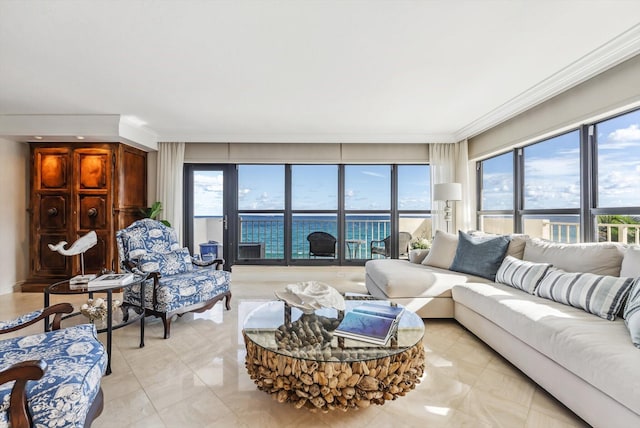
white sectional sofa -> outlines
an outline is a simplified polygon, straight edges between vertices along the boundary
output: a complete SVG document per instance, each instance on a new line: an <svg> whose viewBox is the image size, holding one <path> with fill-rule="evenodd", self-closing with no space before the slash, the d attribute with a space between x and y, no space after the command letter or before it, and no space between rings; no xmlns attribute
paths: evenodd
<svg viewBox="0 0 640 428"><path fill-rule="evenodd" d="M432 250L421 264L389 259L367 261L366 268L366 285L371 295L389 299L404 305L424 318L454 318L558 399L588 423L596 427L619 427L640 426L640 350L634 345L630 331L621 316L625 302L624 297L612 292L579 296L588 303L599 298L622 300L615 307L616 319L611 321L581 308L544 298L535 294L561 287L553 281L551 272L561 275L557 270L592 273L580 277L598 282L601 277L624 285L615 289L640 295L640 281L623 279L640 277L640 249L616 244L557 244L513 235L507 253L519 260L510 259L514 265L536 266L542 276L533 279L537 285L528 292L481 276L457 272L447 269L456 257L457 237L437 231ZM507 267L501 265L498 279L504 278ZM640 346L637 330L634 340ZM573 284L572 274L566 274ZM554 266L543 269L545 264ZM597 310L586 305L592 312Z"/></svg>

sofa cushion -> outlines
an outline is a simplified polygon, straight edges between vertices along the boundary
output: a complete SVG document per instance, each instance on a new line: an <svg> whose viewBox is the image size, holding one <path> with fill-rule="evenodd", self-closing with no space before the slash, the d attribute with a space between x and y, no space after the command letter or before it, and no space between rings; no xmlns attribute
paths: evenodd
<svg viewBox="0 0 640 428"><path fill-rule="evenodd" d="M495 281L501 283L520 289L529 293L533 294L540 281L545 275L551 265L547 263L537 263L524 261L511 256L507 255L497 272Z"/></svg>
<svg viewBox="0 0 640 428"><path fill-rule="evenodd" d="M544 263L551 263L554 267L569 272L587 272L600 275L620 276L620 269L624 253L624 248L621 244L609 243L599 243L565 244L548 241L537 238L527 240L524 251L523 260Z"/></svg>
<svg viewBox="0 0 640 428"><path fill-rule="evenodd" d="M589 273L570 273L557 269L550 269L540 283L536 291L536 295L551 300L576 307L611 321L614 320L627 296L634 280L630 278L596 275Z"/></svg>
<svg viewBox="0 0 640 428"><path fill-rule="evenodd" d="M625 251L623 259L621 264L620 275L624 277L640 277L640 246L629 246Z"/></svg>
<svg viewBox="0 0 640 428"><path fill-rule="evenodd" d="M139 268L144 272L160 272L161 275L173 275L183 273L193 269L189 249L185 247L177 250L165 253L146 253L140 256L139 261Z"/></svg>
<svg viewBox="0 0 640 428"><path fill-rule="evenodd" d="M630 333L632 341L636 347L640 348L640 278L635 280L628 297L627 303L626 303L623 316Z"/></svg>
<svg viewBox="0 0 640 428"><path fill-rule="evenodd" d="M58 330L21 337L16 337L0 341L0 370L4 370L13 364L29 360L44 360L47 364L47 369L41 380L27 382L27 398L32 415L34 427L82 427L92 403L100 389L100 382L107 365L107 355L105 349L97 338L95 326L91 324L82 324ZM0 386L0 426L8 426L7 410L13 382L8 382Z"/></svg>
<svg viewBox="0 0 640 428"><path fill-rule="evenodd" d="M510 240L507 236L502 235L494 236L472 236L464 232L459 231L458 243L455 256L450 268L451 270L482 277L493 280L505 256Z"/></svg>
<svg viewBox="0 0 640 428"><path fill-rule="evenodd" d="M638 370L639 352L630 342L628 332L622 319L607 321L582 310L538 297L502 284L488 284L468 283L452 287L452 294L456 305L461 304L496 324L515 337L548 357L555 362L634 411L640 415L640 370Z"/></svg>
<svg viewBox="0 0 640 428"><path fill-rule="evenodd" d="M458 243L458 237L455 235L437 229L429 253L422 262L424 265L436 267L444 269L448 269L453 261Z"/></svg>
<svg viewBox="0 0 640 428"><path fill-rule="evenodd" d="M387 297L393 298L444 297L451 297L451 287L456 284L464 283L469 281L480 282L489 282L486 279L454 272L444 269L410 263L404 260L392 259L377 259L367 261L365 267L366 273Z"/></svg>

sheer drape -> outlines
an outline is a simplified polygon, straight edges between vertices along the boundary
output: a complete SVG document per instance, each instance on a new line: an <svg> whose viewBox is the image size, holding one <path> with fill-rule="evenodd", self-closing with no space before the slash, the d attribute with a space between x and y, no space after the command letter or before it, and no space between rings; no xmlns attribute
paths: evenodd
<svg viewBox="0 0 640 428"><path fill-rule="evenodd" d="M472 206L468 166L468 149L467 140L453 144L440 143L428 144L431 169L431 181L432 189L434 184L456 182L462 184L462 200L457 202L451 202L454 209L454 215L450 232L457 233L457 229L467 230L472 228ZM444 220L444 213L445 201L432 201L432 228L434 235L436 230L446 230L446 224Z"/></svg>
<svg viewBox="0 0 640 428"><path fill-rule="evenodd" d="M183 242L181 236L183 217L183 171L185 143L161 142L158 146L157 175L157 200L161 201L163 205L163 211L160 217L170 222L178 235L179 242Z"/></svg>

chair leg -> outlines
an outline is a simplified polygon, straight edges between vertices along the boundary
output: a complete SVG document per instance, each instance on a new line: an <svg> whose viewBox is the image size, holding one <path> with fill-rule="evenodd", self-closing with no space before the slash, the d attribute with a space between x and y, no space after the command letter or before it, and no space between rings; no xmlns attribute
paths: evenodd
<svg viewBox="0 0 640 428"><path fill-rule="evenodd" d="M226 295L225 300L225 304L226 310L231 310L230 303L231 296L232 296L230 292Z"/></svg>
<svg viewBox="0 0 640 428"><path fill-rule="evenodd" d="M170 331L171 317L167 317L166 313L165 312L162 316L163 323L164 327L164 339L168 339L170 336Z"/></svg>

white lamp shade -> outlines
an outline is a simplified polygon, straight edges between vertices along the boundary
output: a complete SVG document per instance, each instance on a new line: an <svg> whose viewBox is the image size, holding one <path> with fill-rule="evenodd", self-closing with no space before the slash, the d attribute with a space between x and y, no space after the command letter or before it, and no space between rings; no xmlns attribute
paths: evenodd
<svg viewBox="0 0 640 428"><path fill-rule="evenodd" d="M460 183L443 183L439 184L434 184L434 200L449 201L458 201L462 199L462 188Z"/></svg>

